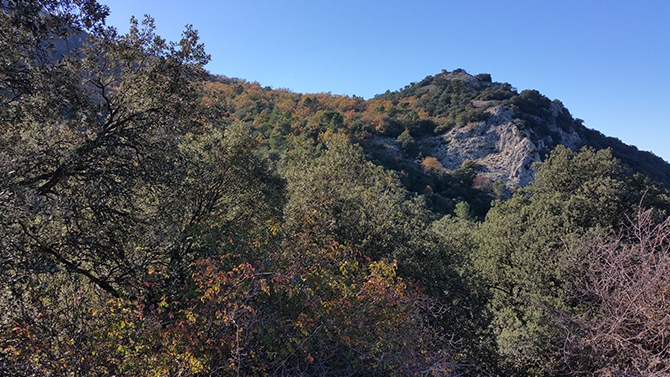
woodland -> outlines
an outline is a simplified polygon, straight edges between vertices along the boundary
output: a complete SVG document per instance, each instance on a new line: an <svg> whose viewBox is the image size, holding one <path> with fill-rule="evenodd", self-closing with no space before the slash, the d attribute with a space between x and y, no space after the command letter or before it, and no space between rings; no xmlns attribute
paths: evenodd
<svg viewBox="0 0 670 377"><path fill-rule="evenodd" d="M213 74L202 68L210 60L194 29L187 26L179 42L167 42L155 33L153 19L132 20L129 33L121 34L103 23L109 9L93 0L4 0L0 6L0 376L656 376L670 373L670 193L655 159L642 157L623 164L617 149L598 131L588 131L590 144L576 151L558 144L547 149L530 185L510 188L481 178L476 164L466 161L458 169L446 170L435 157L423 155L417 138L487 120L491 105L513 108L519 124L541 135L551 101L535 90L521 92L482 73L471 83L434 76L370 99L321 93L303 94ZM370 141L376 137L393 138L401 147L399 154L382 154ZM567 112L560 117L562 127L586 129Z"/></svg>

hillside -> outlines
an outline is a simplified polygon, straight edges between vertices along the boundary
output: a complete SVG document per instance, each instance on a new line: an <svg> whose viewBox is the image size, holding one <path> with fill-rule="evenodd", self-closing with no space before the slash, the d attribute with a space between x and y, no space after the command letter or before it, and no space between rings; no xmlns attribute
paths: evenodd
<svg viewBox="0 0 670 377"><path fill-rule="evenodd" d="M534 91L517 92L510 84L493 82L488 74L471 75L462 70L445 72L371 99L327 94L302 94L211 74L204 69L210 58L191 26L177 43L166 42L156 35L152 18L132 22L128 35L105 27L107 8L94 1L37 1L0 4L0 63L0 191L0 376L466 376L667 375L670 371L670 289L670 190L626 166L614 156L661 181L667 177L667 163L587 129L560 104ZM60 52L57 44L69 38L79 40Z"/></svg>
<svg viewBox="0 0 670 377"><path fill-rule="evenodd" d="M582 121L573 117L559 100L550 100L534 89L519 93L511 84L493 82L489 74L470 75L463 69L427 77L396 92L387 92L369 100L327 93L305 94L263 87L258 83L212 75L205 88L227 123L241 121L251 124L273 158L278 159L288 147L288 140L300 135L317 140L319 135L325 132L345 134L354 142L362 146L369 159L376 164L397 172L406 188L415 193L425 195L433 210L439 213L453 213L456 203L467 201L476 215L482 219L489 207L488 203L495 197L507 197L519 187L524 187L534 180L533 164L541 161L558 145L564 145L576 152L585 146L600 149L610 148L613 155L636 172L640 172L665 185L670 185L670 164L649 152L644 152L585 127Z"/></svg>
<svg viewBox="0 0 670 377"><path fill-rule="evenodd" d="M466 160L471 160L482 167L482 173L492 181L503 180L508 187L528 185L533 179L532 163L543 160L549 151L561 144L575 151L585 146L600 149L611 148L614 156L632 168L667 186L670 182L670 165L650 152L643 152L616 139L608 137L595 130L587 129L581 120L575 119L559 100L550 100L535 90L526 90L518 94L511 85L492 82L489 74L473 76L461 70L427 77L419 83L410 85L395 93L387 93L378 97L398 102L416 99L418 107L426 109L430 115L437 117L440 121L435 130L436 135L420 138L421 151L425 155L435 156L447 169L454 169Z"/></svg>

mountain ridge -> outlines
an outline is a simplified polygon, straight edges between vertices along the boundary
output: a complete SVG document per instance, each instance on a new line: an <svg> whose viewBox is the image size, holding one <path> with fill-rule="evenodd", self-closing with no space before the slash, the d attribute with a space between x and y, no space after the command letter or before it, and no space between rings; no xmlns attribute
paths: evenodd
<svg viewBox="0 0 670 377"><path fill-rule="evenodd" d="M536 90L525 90L518 94L510 84L492 82L489 74L470 75L462 69L451 72L445 71L435 76L429 76L420 82L411 84L396 92L387 92L376 97L392 99L398 101L410 97L435 97L438 90L442 88L438 105L454 82L462 82L475 92L470 102L460 105L470 112L479 110L480 118L468 119L459 127L450 127L446 132L429 137L423 137L420 142L423 153L436 157L445 168L454 170L465 160L471 160L483 167L482 173L493 181L502 180L509 187L524 186L532 182L534 176L532 164L543 160L547 153L561 143L576 152L583 147L592 147L598 150L610 148L614 156L636 171L643 172L653 180L670 186L670 164L651 152L642 151L615 138L606 136L598 131L585 127L582 120L573 118L568 109L558 100L551 101ZM435 109L434 114L450 114L450 110ZM506 162L503 156L509 156L512 160ZM430 106L434 106L431 101L424 101Z"/></svg>
<svg viewBox="0 0 670 377"><path fill-rule="evenodd" d="M370 161L387 169L396 171L408 191L427 197L432 209L441 214L453 213L458 202L468 202L476 216L481 220L490 207L492 198L504 198L534 180L534 163L540 162L560 143L575 151L583 147L598 149L610 148L613 155L634 172L640 172L670 188L670 164L649 152L643 152L618 140L589 129L558 100L551 100L536 90L517 91L511 84L494 82L489 74L472 75L460 69L450 72L446 70L393 92L389 91L366 100L360 97L322 93L308 94L273 88L241 79L210 75L205 85L207 96L218 110L215 116L225 123L243 122L250 125L270 158L278 161L290 147L292 137L306 137L319 144L324 133L344 133L353 142L359 144Z"/></svg>

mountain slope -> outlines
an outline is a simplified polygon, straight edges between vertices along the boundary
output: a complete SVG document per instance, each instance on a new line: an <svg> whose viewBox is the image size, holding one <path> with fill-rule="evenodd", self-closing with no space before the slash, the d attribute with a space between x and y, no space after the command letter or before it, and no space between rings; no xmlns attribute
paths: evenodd
<svg viewBox="0 0 670 377"><path fill-rule="evenodd" d="M434 117L439 119L433 135L422 135L416 141L422 154L436 157L445 168L453 170L469 159L480 167L480 173L493 182L501 180L509 187L528 185L534 178L532 163L540 161L559 143L575 150L585 146L597 149L611 148L614 156L630 167L649 176L653 180L670 186L670 164L649 152L639 151L636 147L627 145L617 139L604 136L600 132L586 128L579 119L575 119L559 100L552 101L535 90L527 90L519 93L507 83L493 83L487 74L473 76L460 69L428 77L419 83L410 85L397 92L387 92L376 99L389 99L395 102L414 100Z"/></svg>
<svg viewBox="0 0 670 377"><path fill-rule="evenodd" d="M409 192L424 195L434 212L454 214L458 202L468 202L472 216L482 219L488 210L492 199L506 197L518 187L523 187L534 180L533 163L540 161L560 143L576 151L585 146L597 149L611 148L613 155L632 168L633 172L642 172L653 180L670 186L670 165L658 157L586 128L579 119L575 119L559 100L550 100L534 89L518 92L511 84L493 82L489 74L470 75L462 69L427 77L398 91L385 93L368 100L328 93L304 94L262 86L258 83L212 75L205 86L210 101L216 105L211 118L224 123L243 122L251 124L258 139L265 144L266 154L278 161L291 146L295 138L307 138L318 144L324 132L343 133L362 147L369 160L397 173Z"/></svg>

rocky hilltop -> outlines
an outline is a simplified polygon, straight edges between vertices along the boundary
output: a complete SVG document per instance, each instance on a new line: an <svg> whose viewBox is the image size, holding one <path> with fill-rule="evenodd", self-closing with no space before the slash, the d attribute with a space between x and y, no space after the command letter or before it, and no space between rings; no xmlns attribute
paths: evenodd
<svg viewBox="0 0 670 377"><path fill-rule="evenodd" d="M614 156L633 169L644 173L654 180L670 187L670 164L649 152L641 151L614 138L606 137L597 131L586 128L580 120L573 117L559 100L550 100L535 90L527 90L519 93L509 84L492 82L489 75L471 75L462 70L458 70L428 77L418 84L412 84L397 92L388 92L378 98L401 102L413 99L438 120L433 133L415 134L415 144L414 153L405 153L405 158L414 158L417 164L428 155L436 158L447 171L455 171L468 160L478 166L478 174L493 182L502 181L508 188L523 187L534 180L533 163L541 161L553 148L560 144L576 150L586 146L598 149L611 148ZM390 136L373 138L371 145L379 155L381 149L396 156L402 149L402 139Z"/></svg>

